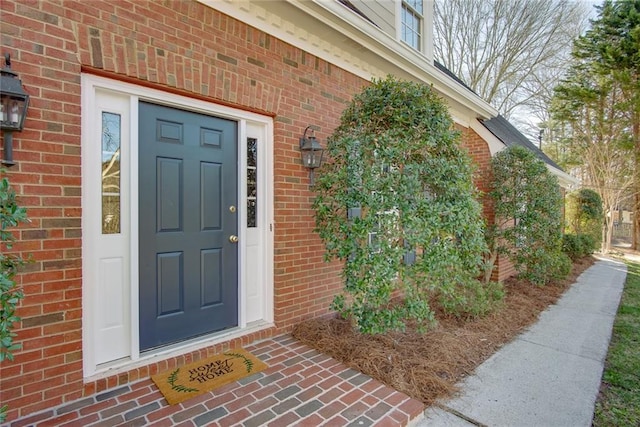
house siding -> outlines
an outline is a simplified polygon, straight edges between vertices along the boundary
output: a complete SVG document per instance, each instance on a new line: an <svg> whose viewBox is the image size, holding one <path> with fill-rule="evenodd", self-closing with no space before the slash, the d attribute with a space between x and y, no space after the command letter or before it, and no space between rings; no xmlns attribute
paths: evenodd
<svg viewBox="0 0 640 427"><path fill-rule="evenodd" d="M13 69L18 73L32 99L24 131L14 135L16 165L8 173L32 222L17 229L14 251L34 259L17 278L26 296L17 313L23 318L16 330L22 349L15 353L15 361L0 364L0 403L9 405L9 421L124 384L234 347L286 332L302 319L326 315L333 296L341 287L340 264L323 262L324 246L313 230L314 222L307 170L299 162L298 139L307 124L317 125L316 136L325 140L337 125L345 104L368 82L321 59L194 1L157 2L121 1L115 2L51 1L28 2L7 0L0 3L2 18L2 53L11 53ZM85 71L274 116L274 327L190 353L147 364L116 375L85 381L83 377L82 333L81 114L81 73ZM464 129L463 137L478 164L487 164L489 151L478 136Z"/></svg>
<svg viewBox="0 0 640 427"><path fill-rule="evenodd" d="M325 139L336 125L347 101L366 84L364 80L196 2L71 2L6 2L2 2L2 29L3 51L12 54L13 68L19 75L32 99L24 132L15 135L15 161L9 175L32 221L18 232L15 250L36 260L18 278L26 296L17 313L24 319L17 329L23 349L17 352L15 362L3 362L1 368L0 401L10 407L9 420L95 393L218 351L273 335L273 328L192 354L153 364L120 375L84 383L82 374L81 165L80 141L81 99L80 75L82 70L168 90L274 116L274 314L278 332L286 332L301 319L326 314L333 294L340 288L339 264L323 262L323 245L315 233L307 171L299 162L298 139L307 124L317 125L316 136Z"/></svg>
<svg viewBox="0 0 640 427"><path fill-rule="evenodd" d="M394 2L386 1L356 0L351 0L351 3L381 29L392 37L396 37L396 32L395 23L396 25L395 10L396 7Z"/></svg>

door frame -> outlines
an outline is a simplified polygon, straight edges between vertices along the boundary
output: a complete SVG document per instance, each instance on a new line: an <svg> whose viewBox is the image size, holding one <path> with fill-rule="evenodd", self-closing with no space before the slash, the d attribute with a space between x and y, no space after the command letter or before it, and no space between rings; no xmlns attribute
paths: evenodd
<svg viewBox="0 0 640 427"><path fill-rule="evenodd" d="M274 221L273 160L273 118L264 115L112 79L84 73L81 75L82 93L82 185L83 351L83 376L86 378L128 369L149 359L161 356L171 357L273 326L274 313L273 270L273 225ZM238 327L142 353L139 348L138 247L139 243L138 226L138 104L140 100L236 121L238 125L238 206L244 206L246 199L246 175L247 138L257 138L259 142L259 166L262 170L259 177L258 190L262 208L258 204L259 240L261 244L261 264L248 263L246 253L247 224L246 209L239 208ZM100 136L101 122L96 119L98 112L104 110L101 94L107 94L119 104L117 110L129 119L122 135L121 208L122 221L119 247L124 267L122 290L123 312L117 320L126 326L120 338L125 341L122 356L105 362L96 343L97 311L104 302L99 292L99 253L106 243L100 228L101 209L100 188L94 171L98 168L94 160L101 155L100 143L95 141ZM245 276L261 276L260 286L262 317L248 322L248 310L256 310L247 306L248 285ZM248 272L248 268L259 268L258 272Z"/></svg>

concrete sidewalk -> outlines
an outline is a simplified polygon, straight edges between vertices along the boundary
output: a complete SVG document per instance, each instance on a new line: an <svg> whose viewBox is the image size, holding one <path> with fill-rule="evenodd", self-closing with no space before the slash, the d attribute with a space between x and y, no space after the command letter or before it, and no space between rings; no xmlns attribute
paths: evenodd
<svg viewBox="0 0 640 427"><path fill-rule="evenodd" d="M511 426L524 427L559 426L566 427L591 425L596 398L598 393L614 320L626 277L626 266L620 262L602 259L585 271L559 301L541 314L537 323L478 367L473 375L462 381L460 396L426 410L422 419L413 422L413 426Z"/></svg>

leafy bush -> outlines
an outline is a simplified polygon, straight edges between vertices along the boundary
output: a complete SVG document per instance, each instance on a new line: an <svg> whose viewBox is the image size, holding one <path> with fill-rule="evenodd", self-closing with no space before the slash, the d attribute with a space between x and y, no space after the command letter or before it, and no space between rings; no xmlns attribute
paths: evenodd
<svg viewBox="0 0 640 427"><path fill-rule="evenodd" d="M603 222L604 218L603 209L603 203L599 194L593 190L584 188L571 193L567 197L566 209L567 227L567 233L583 236L590 236L593 240L593 250L601 244Z"/></svg>
<svg viewBox="0 0 640 427"><path fill-rule="evenodd" d="M579 234L579 239L581 240L582 252L583 256L587 256L593 254L596 250L600 243L600 238L594 238L594 236L590 234Z"/></svg>
<svg viewBox="0 0 640 427"><path fill-rule="evenodd" d="M445 311L459 318L475 318L484 316L501 306L505 295L504 286L499 282L493 282L483 283L479 281L474 281L466 284L466 286L458 286L455 293L442 293L439 297L439 302Z"/></svg>
<svg viewBox="0 0 640 427"><path fill-rule="evenodd" d="M6 359L13 360L13 351L20 348L19 344L14 344L13 339L16 335L12 330L14 323L21 319L15 315L15 308L23 297L22 289L17 288L14 278L18 267L24 264L25 260L16 255L7 254L3 251L0 255L0 363ZM25 208L18 206L15 192L11 187L8 179L5 175L0 181L0 248L10 249L16 237L7 229L17 225L21 222L27 221Z"/></svg>
<svg viewBox="0 0 640 427"><path fill-rule="evenodd" d="M344 294L337 296L332 307L346 317L351 317L359 329L366 333L380 333L390 329L402 329L409 318L426 325L434 319L429 303L430 297L436 289L447 295L455 295L467 286L474 286L486 247L483 236L483 222L473 183L470 158L459 146L459 133L455 131L447 107L429 86L389 78L375 81L355 97L341 117L341 123L328 140L327 152L331 160L321 170L315 188L316 229L325 244L327 259L337 258L344 261ZM399 294L404 297L402 304L393 301Z"/></svg>
<svg viewBox="0 0 640 427"><path fill-rule="evenodd" d="M582 242L578 235L574 234L565 234L563 237L562 248L563 252L569 256L572 260L576 260L582 257L583 248L582 247Z"/></svg>
<svg viewBox="0 0 640 427"><path fill-rule="evenodd" d="M559 250L547 254L548 260L547 264L548 268L547 275L548 273L548 280L558 280L565 279L571 272L573 264L571 260L566 254Z"/></svg>
<svg viewBox="0 0 640 427"><path fill-rule="evenodd" d="M563 236L562 247L562 251L570 257L574 261L591 254L595 251L596 245L596 241L592 235L586 234L566 234Z"/></svg>
<svg viewBox="0 0 640 427"><path fill-rule="evenodd" d="M493 181L490 195L494 202L496 225L492 230L492 239L490 246L498 253L506 254L513 263L519 276L536 284L544 284L553 279L560 278L569 272L567 268L568 258L561 252L562 226L562 199L557 179L547 169L544 163L536 157L532 151L520 146L511 146L497 154L492 160Z"/></svg>

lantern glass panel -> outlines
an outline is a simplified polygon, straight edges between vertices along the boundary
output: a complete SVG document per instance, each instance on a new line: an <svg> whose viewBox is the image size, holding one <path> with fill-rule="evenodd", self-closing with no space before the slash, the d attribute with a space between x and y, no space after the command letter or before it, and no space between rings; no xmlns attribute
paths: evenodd
<svg viewBox="0 0 640 427"><path fill-rule="evenodd" d="M317 151L310 150L308 151L303 151L301 152L302 160L303 165L307 168L317 168L319 165L319 156Z"/></svg>
<svg viewBox="0 0 640 427"><path fill-rule="evenodd" d="M28 101L27 99L18 98L2 94L0 106L0 114L2 121L2 129L9 130L22 130Z"/></svg>
<svg viewBox="0 0 640 427"><path fill-rule="evenodd" d="M316 168L320 167L322 162L323 150L313 150L312 152L311 150L311 155L312 159L311 160L312 168Z"/></svg>

